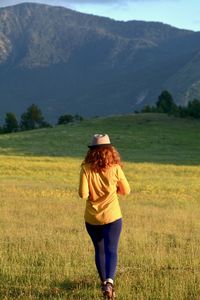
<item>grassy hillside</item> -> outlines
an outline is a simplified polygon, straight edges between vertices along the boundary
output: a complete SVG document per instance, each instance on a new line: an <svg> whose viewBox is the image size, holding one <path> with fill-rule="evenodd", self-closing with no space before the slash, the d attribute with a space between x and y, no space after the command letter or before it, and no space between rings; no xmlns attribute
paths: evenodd
<svg viewBox="0 0 200 300"><path fill-rule="evenodd" d="M31 299L98 300L102 299L99 289L99 282L94 265L93 247L84 227L83 217L85 201L79 199L77 192L80 164L88 142L94 132L108 132L125 159L124 170L132 188L131 195L119 198L123 216L123 231L120 242L118 270L116 278L117 299L122 300L190 300L198 300L200 293L200 211L199 207L200 191L199 143L200 122L170 118L162 115L138 115L93 120L70 126L60 126L55 128L0 136L0 254L0 299Z"/></svg>
<svg viewBox="0 0 200 300"><path fill-rule="evenodd" d="M0 135L0 154L13 155L55 156L70 157L83 157L87 150L87 146L90 141L93 134L96 133L106 132L110 135L112 142L120 151L124 160L136 162L154 162L184 164L200 164L200 158L199 154L200 148L200 122L198 121L169 117L163 114L140 114L136 115L121 116L106 118L98 118L84 121L78 124L74 124L65 126L58 126L54 128L22 132L5 135Z"/></svg>

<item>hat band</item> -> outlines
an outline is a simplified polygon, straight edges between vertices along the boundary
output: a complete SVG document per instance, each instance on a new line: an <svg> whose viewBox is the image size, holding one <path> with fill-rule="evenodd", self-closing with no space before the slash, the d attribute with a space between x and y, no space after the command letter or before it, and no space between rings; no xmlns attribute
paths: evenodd
<svg viewBox="0 0 200 300"><path fill-rule="evenodd" d="M112 144L107 144L109 143L105 144L100 144L92 145L88 145L89 148L97 148L109 146L108 147L112 146Z"/></svg>

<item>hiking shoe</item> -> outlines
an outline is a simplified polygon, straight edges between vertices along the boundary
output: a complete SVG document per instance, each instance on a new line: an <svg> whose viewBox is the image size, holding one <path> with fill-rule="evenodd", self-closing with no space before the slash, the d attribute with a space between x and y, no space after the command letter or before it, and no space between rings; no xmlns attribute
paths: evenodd
<svg viewBox="0 0 200 300"><path fill-rule="evenodd" d="M111 300L115 299L116 296L115 295L113 284L109 283L111 282L106 282L106 283L102 285L102 289L104 298L107 299Z"/></svg>

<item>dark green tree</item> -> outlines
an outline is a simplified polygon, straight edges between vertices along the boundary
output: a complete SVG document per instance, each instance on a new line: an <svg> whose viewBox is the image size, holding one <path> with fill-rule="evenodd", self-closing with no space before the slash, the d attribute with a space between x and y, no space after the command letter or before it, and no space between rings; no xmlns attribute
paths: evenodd
<svg viewBox="0 0 200 300"><path fill-rule="evenodd" d="M174 115L178 117L184 118L188 117L188 111L187 107L183 106L178 106L177 109L177 113Z"/></svg>
<svg viewBox="0 0 200 300"><path fill-rule="evenodd" d="M74 117L74 120L78 122L84 121L83 120L84 118L80 115L76 114Z"/></svg>
<svg viewBox="0 0 200 300"><path fill-rule="evenodd" d="M152 107L148 105L145 105L143 109L140 111L143 113L148 113L152 112Z"/></svg>
<svg viewBox="0 0 200 300"><path fill-rule="evenodd" d="M73 116L69 114L65 114L65 115L60 116L58 120L57 125L65 124L72 123L74 121L74 117Z"/></svg>
<svg viewBox="0 0 200 300"><path fill-rule="evenodd" d="M18 131L19 127L17 119L15 114L11 112L7 113L6 112L5 122L3 126L3 132L8 133L14 132Z"/></svg>
<svg viewBox="0 0 200 300"><path fill-rule="evenodd" d="M174 114L176 112L177 108L176 104L175 103L171 94L166 90L164 90L160 95L158 98L158 101L156 103L157 111L163 113Z"/></svg>
<svg viewBox="0 0 200 300"><path fill-rule="evenodd" d="M37 105L33 104L29 107L28 107L26 112L25 112L21 115L21 119L20 126L22 130L29 130L39 128L46 127L47 123L44 120L44 118L42 112Z"/></svg>
<svg viewBox="0 0 200 300"><path fill-rule="evenodd" d="M196 99L193 100L188 102L187 109L188 116L190 116L194 118L200 118L200 101Z"/></svg>

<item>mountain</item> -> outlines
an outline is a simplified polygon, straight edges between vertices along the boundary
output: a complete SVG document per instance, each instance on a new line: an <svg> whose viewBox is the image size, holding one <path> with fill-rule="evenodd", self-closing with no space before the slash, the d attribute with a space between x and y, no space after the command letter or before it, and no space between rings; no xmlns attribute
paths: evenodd
<svg viewBox="0 0 200 300"><path fill-rule="evenodd" d="M160 92L164 89L168 89L173 95L177 103L184 104L193 97L200 97L200 32L196 32L178 29L161 23L155 22L130 21L126 22L116 21L107 18L79 13L69 9L40 4L26 3L0 9L0 115L2 120L6 111L13 111L19 115L32 103L38 104L50 122L55 122L60 115L66 113L79 114L86 116L121 114L138 110L147 103L155 103Z"/></svg>

